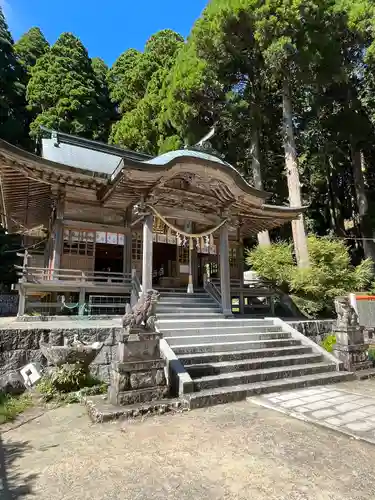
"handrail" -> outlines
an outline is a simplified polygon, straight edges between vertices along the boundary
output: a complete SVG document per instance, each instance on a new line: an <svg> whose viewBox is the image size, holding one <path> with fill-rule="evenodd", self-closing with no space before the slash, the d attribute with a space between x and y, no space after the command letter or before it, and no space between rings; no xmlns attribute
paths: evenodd
<svg viewBox="0 0 375 500"><path fill-rule="evenodd" d="M210 278L205 275L204 278L204 288L205 290L210 296L212 298L218 303L221 308L222 306L222 302L221 293L214 283L212 282L211 278Z"/></svg>

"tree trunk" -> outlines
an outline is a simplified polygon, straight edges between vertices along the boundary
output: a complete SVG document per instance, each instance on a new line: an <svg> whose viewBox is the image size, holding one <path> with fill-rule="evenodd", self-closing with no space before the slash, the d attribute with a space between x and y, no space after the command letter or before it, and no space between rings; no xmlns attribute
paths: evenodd
<svg viewBox="0 0 375 500"><path fill-rule="evenodd" d="M345 237L346 236L343 217L340 213L340 208L337 206L340 204L339 195L337 192L337 181L332 173L334 170L332 159L328 156L328 163L326 167L327 177L327 183L329 203L329 209L331 220L331 226L335 234L341 237Z"/></svg>
<svg viewBox="0 0 375 500"><path fill-rule="evenodd" d="M290 207L301 207L302 205L298 165L298 160L293 129L293 119L292 104L290 92L290 86L287 77L283 79L283 128L286 172L288 185ZM297 263L299 267L309 267L309 259L304 221L302 213L297 220L292 221L292 228L295 252Z"/></svg>
<svg viewBox="0 0 375 500"><path fill-rule="evenodd" d="M351 151L352 167L356 199L358 207L359 223L361 233L363 238L363 247L365 258L371 258L375 263L375 244L373 240L373 231L370 223L368 219L368 203L363 172L364 162L362 153L351 143Z"/></svg>
<svg viewBox="0 0 375 500"><path fill-rule="evenodd" d="M259 190L263 190L263 186L261 170L260 161L259 129L256 127L254 127L251 138L252 165L252 169L253 177L254 187ZM268 246L271 244L270 240L269 231L263 231L257 234L258 242L260 246Z"/></svg>

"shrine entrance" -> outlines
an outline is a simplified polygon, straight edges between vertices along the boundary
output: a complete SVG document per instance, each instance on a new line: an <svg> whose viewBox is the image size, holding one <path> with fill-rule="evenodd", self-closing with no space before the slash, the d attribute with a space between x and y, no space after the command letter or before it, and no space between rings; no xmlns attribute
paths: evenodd
<svg viewBox="0 0 375 500"><path fill-rule="evenodd" d="M166 278L177 278L177 264L176 260L177 256L176 244L160 243L153 242L153 285L158 285L163 286L170 281Z"/></svg>
<svg viewBox="0 0 375 500"><path fill-rule="evenodd" d="M204 275L211 278L218 279L219 277L219 270L218 259L216 255L198 254L198 285L203 287L204 283Z"/></svg>
<svg viewBox="0 0 375 500"><path fill-rule="evenodd" d="M123 246L106 244L101 243L97 243L95 249L95 271L104 272L112 272L123 273Z"/></svg>

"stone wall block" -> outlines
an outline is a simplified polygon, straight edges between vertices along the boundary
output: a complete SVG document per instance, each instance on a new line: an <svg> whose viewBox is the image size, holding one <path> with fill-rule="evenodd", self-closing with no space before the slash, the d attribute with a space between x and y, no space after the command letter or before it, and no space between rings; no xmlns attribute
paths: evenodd
<svg viewBox="0 0 375 500"><path fill-rule="evenodd" d="M104 345L95 358L93 362L93 364L99 365L103 365L106 364L110 365L112 361L112 350L111 346L108 346Z"/></svg>
<svg viewBox="0 0 375 500"><path fill-rule="evenodd" d="M39 342L41 338L45 339L49 339L49 330L40 330L34 329L30 330L12 329L7 330L0 330L0 347L2 352L20 349L39 349Z"/></svg>
<svg viewBox="0 0 375 500"><path fill-rule="evenodd" d="M139 372L131 373L130 378L130 385L131 389L139 389L151 387L156 385L156 375L155 371L147 371L145 372Z"/></svg>
<svg viewBox="0 0 375 500"><path fill-rule="evenodd" d="M131 386L130 381L130 374L128 373L122 373L113 370L111 374L111 384L117 392L120 392L130 390Z"/></svg>
<svg viewBox="0 0 375 500"><path fill-rule="evenodd" d="M155 378L156 385L165 385L166 383L166 379L164 369L161 369L157 370Z"/></svg>
<svg viewBox="0 0 375 500"><path fill-rule="evenodd" d="M122 406L126 405L146 402L158 400L162 399L166 397L168 393L168 388L165 387L158 386L154 387L130 391L122 392L113 395L111 400L111 388L109 394L111 404L116 404Z"/></svg>
<svg viewBox="0 0 375 500"><path fill-rule="evenodd" d="M91 364L89 367L89 371L91 375L99 380L99 381L104 382L108 384L110 383L110 377L111 373L110 366L108 365L97 365Z"/></svg>

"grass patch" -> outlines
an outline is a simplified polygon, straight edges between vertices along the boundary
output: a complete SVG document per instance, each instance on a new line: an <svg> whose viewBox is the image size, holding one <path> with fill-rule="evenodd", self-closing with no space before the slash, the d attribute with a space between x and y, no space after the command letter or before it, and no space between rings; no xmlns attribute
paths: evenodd
<svg viewBox="0 0 375 500"><path fill-rule="evenodd" d="M31 407L33 403L31 395L27 393L19 396L1 395L0 398L0 424L14 420L16 416L24 412L27 408Z"/></svg>

